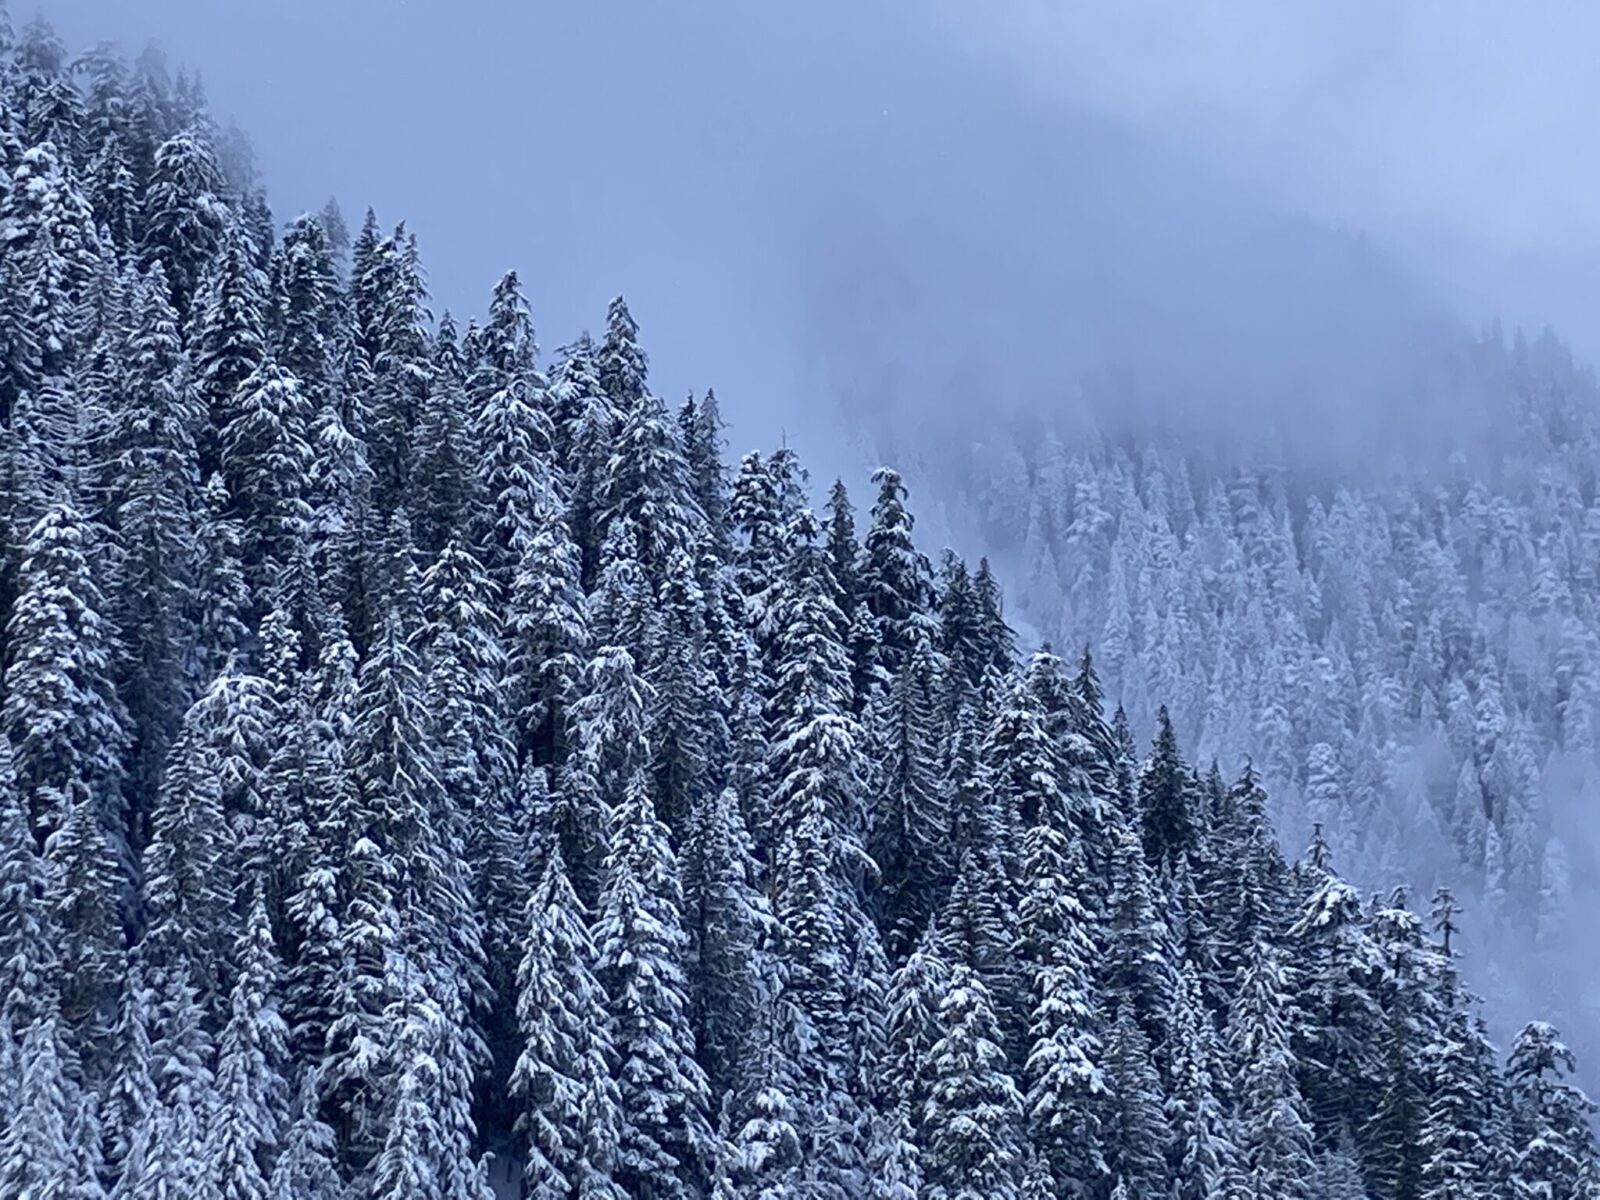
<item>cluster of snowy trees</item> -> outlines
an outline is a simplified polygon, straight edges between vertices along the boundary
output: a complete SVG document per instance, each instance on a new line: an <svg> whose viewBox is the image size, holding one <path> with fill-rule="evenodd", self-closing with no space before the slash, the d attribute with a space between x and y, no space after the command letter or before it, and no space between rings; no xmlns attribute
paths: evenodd
<svg viewBox="0 0 1600 1200"><path fill-rule="evenodd" d="M1019 615L1045 638L1091 640L1110 695L1124 703L1135 731L1149 731L1163 702L1199 761L1253 754L1287 845L1301 845L1318 822L1349 877L1371 887L1403 875L1457 884L1482 923L1472 942L1506 967L1496 991L1524 989L1593 1024L1590 976L1573 965L1588 934L1573 921L1594 897L1582 889L1595 868L1590 812L1600 799L1600 389L1552 336L1506 344L1498 331L1437 350L1435 388L1493 415L1492 454L1450 449L1451 429L1437 430L1436 462L1391 471L1382 455L1340 471L1239 438L1207 439L1084 433L1036 413L984 433L984 446L956 466L990 552L1013 581Z"/></svg>
<svg viewBox="0 0 1600 1200"><path fill-rule="evenodd" d="M598 341L580 336L544 371L516 275L499 281L481 325L431 319L414 239L369 217L349 246L335 208L276 227L243 156L211 126L195 84L102 51L71 63L48 28L34 23L0 57L0 615L0 1197L487 1198L493 1158L514 1163L522 1194L541 1200L1211 1198L1593 1197L1600 1194L1591 1112L1554 1028L1529 1024L1502 1061L1460 976L1457 908L1445 890L1419 916L1402 891L1369 902L1339 876L1321 833L1293 866L1279 852L1256 769L1226 778L1188 763L1164 709L1142 753L1120 707L1108 717L1094 663L1017 652L990 569L918 552L901 477L881 469L861 532L842 483L814 515L803 468L788 448L723 467L718 406L709 392L672 412L651 390L635 323L619 298Z"/></svg>

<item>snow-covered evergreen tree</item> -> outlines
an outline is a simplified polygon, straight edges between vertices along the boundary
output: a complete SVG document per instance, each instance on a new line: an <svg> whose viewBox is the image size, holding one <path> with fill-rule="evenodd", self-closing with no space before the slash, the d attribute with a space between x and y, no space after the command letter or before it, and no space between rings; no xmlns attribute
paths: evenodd
<svg viewBox="0 0 1600 1200"><path fill-rule="evenodd" d="M706 1078L696 1059L684 966L687 944L681 921L682 889L676 860L665 827L656 816L642 769L635 769L614 815L595 934L599 957L598 975L608 995L615 1040L618 1128L615 1179L625 1193L646 1190L664 1197L693 1197L711 1163L711 1133Z"/></svg>

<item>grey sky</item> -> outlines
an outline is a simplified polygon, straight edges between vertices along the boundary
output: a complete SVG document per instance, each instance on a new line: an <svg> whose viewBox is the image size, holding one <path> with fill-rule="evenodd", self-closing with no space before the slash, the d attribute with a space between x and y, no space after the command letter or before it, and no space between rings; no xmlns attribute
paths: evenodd
<svg viewBox="0 0 1600 1200"><path fill-rule="evenodd" d="M1449 286L1472 319L1497 311L1530 323L1556 322L1588 351L1600 344L1600 323L1593 315L1600 255L1600 164L1592 150L1597 89L1592 56L1600 34L1600 8L1567 0L1539 0L1511 5L1480 0L1309 0L1291 5L1255 0L1189 6L1165 0L1129 0L1113 5L1004 0L973 21L976 8L942 0L940 13L953 33L1021 74L1042 94L1064 103L1096 105L1139 127L1199 151L1323 220L1369 228Z"/></svg>
<svg viewBox="0 0 1600 1200"><path fill-rule="evenodd" d="M644 328L658 389L669 397L714 383L739 422L740 445L790 428L813 458L837 452L806 430L820 397L945 410L1008 395L1065 394L1082 362L1112 353L1169 363L1173 377L1194 378L1226 358L1229 390L1282 390L1270 366L1240 368L1241 348L1271 344L1295 364L1393 338L1414 296L1384 265L1317 233L1297 216L1372 233L1476 323L1493 315L1559 325L1584 348L1600 345L1591 281L1600 241L1585 123L1599 88L1582 58L1600 15L1575 5L1395 4L1358 0L1193 5L1145 0L1093 5L1033 0L778 4L397 2L393 0L49 0L41 6L73 48L112 37L134 50L149 37L204 74L214 108L250 132L280 217L337 194L353 224L370 202L386 224L404 217L420 235L437 307L477 312L502 269L521 270L547 352L602 315L607 296L625 290Z"/></svg>

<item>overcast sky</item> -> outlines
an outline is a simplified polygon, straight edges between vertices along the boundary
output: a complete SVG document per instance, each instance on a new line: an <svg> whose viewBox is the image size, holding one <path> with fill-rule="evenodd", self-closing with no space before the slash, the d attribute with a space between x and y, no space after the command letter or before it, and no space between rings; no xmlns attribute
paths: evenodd
<svg viewBox="0 0 1600 1200"><path fill-rule="evenodd" d="M601 319L610 294L628 293L666 396L713 384L753 438L805 427L818 396L894 393L902 407L924 390L1049 392L1070 387L1072 357L1089 344L1192 357L1245 335L1290 343L1305 334L1282 314L1336 273L1304 219L1366 233L1468 320L1553 321L1585 350L1600 347L1593 268L1600 262L1599 174L1587 129L1600 92L1590 61L1600 10L1573 5L1357 0L1229 3L891 0L863 3L489 3L472 0L47 0L41 6L73 49L109 37L134 50L150 37L203 74L214 109L250 133L280 218L337 194L354 226L366 204L418 231L437 307L477 313L502 269L521 270L546 352ZM1340 320L1328 299L1314 321ZM11 0L19 26L35 9Z"/></svg>
<svg viewBox="0 0 1600 1200"><path fill-rule="evenodd" d="M1257 0L1204 4L1127 0L1111 5L1002 0L971 20L978 7L942 0L941 15L953 35L1022 74L1039 93L1066 104L1090 104L1203 155L1324 220L1369 229L1443 283L1472 320L1497 312L1529 323L1555 322L1592 352L1600 343L1600 317L1594 315L1600 260L1600 160L1593 135L1600 85L1593 63L1600 36L1600 7L1571 0L1535 0L1514 4L1469 0L1301 0L1293 5Z"/></svg>

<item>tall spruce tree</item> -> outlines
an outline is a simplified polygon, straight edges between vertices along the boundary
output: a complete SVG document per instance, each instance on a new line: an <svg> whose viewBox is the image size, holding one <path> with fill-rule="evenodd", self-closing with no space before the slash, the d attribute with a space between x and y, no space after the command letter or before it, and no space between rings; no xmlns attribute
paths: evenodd
<svg viewBox="0 0 1600 1200"><path fill-rule="evenodd" d="M618 1146L618 1086L611 1076L612 1040L605 994L595 975L600 959L586 925L586 915L568 880L558 844L550 844L545 853L542 874L527 904L526 947L517 971L517 1019L522 1042L510 1080L510 1092L521 1101L517 1124L526 1141L523 1172L528 1195L545 1200L576 1196L620 1198L624 1194L612 1177Z"/></svg>
<svg viewBox="0 0 1600 1200"><path fill-rule="evenodd" d="M677 861L664 826L656 816L643 771L635 767L613 818L595 935L599 954L599 977L607 993L614 1030L618 1088L618 1138L614 1177L624 1193L676 1198L695 1197L711 1164L712 1143L706 1077L696 1058L684 965L687 946L681 920L682 893Z"/></svg>

